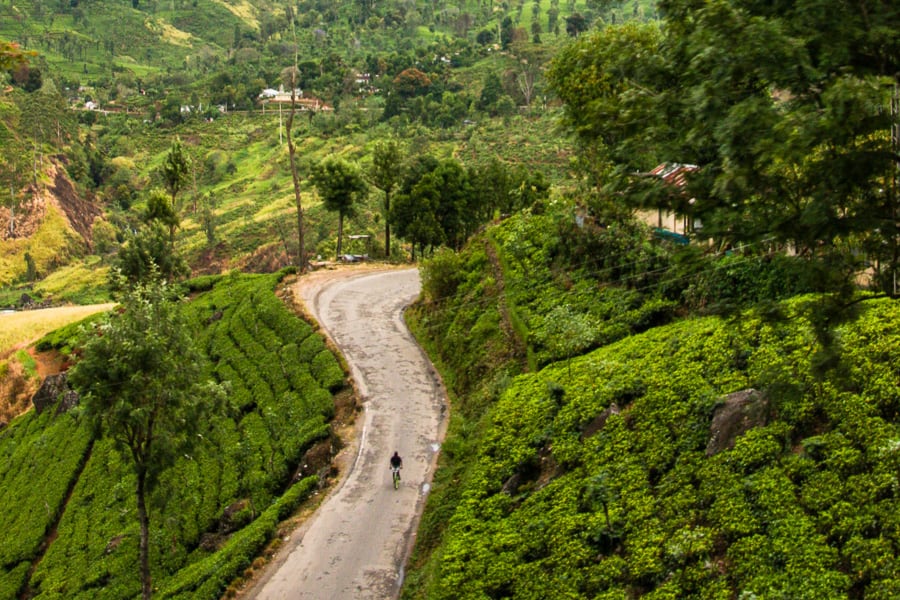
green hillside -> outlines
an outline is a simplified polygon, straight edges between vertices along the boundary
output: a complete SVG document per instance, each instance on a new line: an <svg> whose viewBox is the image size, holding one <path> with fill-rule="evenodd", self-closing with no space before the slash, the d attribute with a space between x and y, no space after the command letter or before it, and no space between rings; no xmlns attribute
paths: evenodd
<svg viewBox="0 0 900 600"><path fill-rule="evenodd" d="M42 301L86 303L109 300L117 269L133 282L160 271L174 283L192 275L190 311L215 381L231 385L229 409L208 423L207 444L166 473L152 500L151 571L160 597L216 598L225 593L318 480L295 470L306 450L325 441L344 373L310 326L292 316L272 293L288 265L337 260L338 226L371 242L344 251L390 261L422 261L423 295L406 317L442 372L451 396L451 422L402 590L403 598L889 599L900 596L898 333L900 97L900 15L892 2L773 4L745 0L327 1L209 0L9 0L0 8L0 306L22 305L23 293ZM129 469L75 412L57 415L26 413L0 432L0 598L120 598L137 596L138 530ZM358 197L328 198L324 160L363 177L370 187ZM293 86L307 103L288 127L288 103L264 102L260 94ZM33 371L26 351L0 359L4 373ZM72 352L74 328L50 335L41 346Z"/></svg>
<svg viewBox="0 0 900 600"><path fill-rule="evenodd" d="M299 470L305 452L319 442L331 445L329 422L335 411L333 395L344 387L344 374L336 359L310 325L294 316L273 293L283 274L255 276L232 275L195 281L192 287L201 293L186 306L194 324L198 342L210 362L209 376L230 388L226 410L213 416L202 430L203 443L165 472L149 501L153 529L150 552L152 575L158 598L219 598L270 541L279 522L291 514L318 484L317 474ZM33 598L124 598L140 595L140 581L135 577L138 549L138 524L135 516L134 471L106 438L97 440L77 411L59 414L50 409L41 414L31 411L0 432L0 503L4 508L0 530L0 598L13 600L24 593ZM46 337L39 347L72 348L73 326Z"/></svg>
<svg viewBox="0 0 900 600"><path fill-rule="evenodd" d="M519 215L475 239L460 256L440 255L423 265L424 299L412 312L413 327L440 366L452 395L451 424L404 588L403 598L894 598L900 591L900 493L896 484L900 430L895 347L900 339L900 314L895 300L859 298L857 319L838 327L826 345L808 318L824 310L821 296L807 295L777 302L778 292L757 291L778 303L763 310L733 310L730 317L703 316L697 292L729 288L746 299L739 282L750 272L759 283L789 271L749 259L723 259L718 270L690 273L672 263L673 247L638 236L603 236L578 269L565 255L567 210L554 217ZM733 430L713 423L730 394L756 390L732 419Z"/></svg>

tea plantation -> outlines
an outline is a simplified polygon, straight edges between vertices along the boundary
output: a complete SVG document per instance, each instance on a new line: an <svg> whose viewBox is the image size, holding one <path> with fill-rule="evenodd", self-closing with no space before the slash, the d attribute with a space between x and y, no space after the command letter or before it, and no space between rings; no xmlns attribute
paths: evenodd
<svg viewBox="0 0 900 600"><path fill-rule="evenodd" d="M285 273L261 276L235 274L192 281L195 297L186 307L195 322L197 340L208 357L212 377L230 386L228 409L208 421L199 449L164 474L150 501L152 575L156 598L219 598L272 538L278 522L287 516L317 487L317 476L296 477L303 452L330 435L329 422L334 410L332 393L345 386L344 370L313 328L290 312L273 292ZM13 422L0 438L0 599L13 599L26 592L32 598L127 598L140 596L137 563L139 538L132 471L106 439L96 440L76 411L57 415L51 410L39 415L33 411ZM67 335L54 334L43 343L63 347L72 343L73 327Z"/></svg>
<svg viewBox="0 0 900 600"><path fill-rule="evenodd" d="M580 254L576 241L559 242L566 218L547 214L516 216L473 241L462 255L439 255L422 269L426 301L412 311L416 333L439 363L454 397L450 427L404 590L403 598L606 598L803 599L900 597L900 390L900 307L893 299L859 296L856 316L832 327L828 344L808 318L819 310L821 296L805 294L721 316L703 315L689 299L703 285L726 290L726 279L746 273L732 256L718 275L695 273L672 264L664 245L624 233L596 237L612 251ZM734 393L755 389L755 418L747 408L738 420L748 426L727 436L712 424ZM551 324L560 307L566 307L568 329Z"/></svg>

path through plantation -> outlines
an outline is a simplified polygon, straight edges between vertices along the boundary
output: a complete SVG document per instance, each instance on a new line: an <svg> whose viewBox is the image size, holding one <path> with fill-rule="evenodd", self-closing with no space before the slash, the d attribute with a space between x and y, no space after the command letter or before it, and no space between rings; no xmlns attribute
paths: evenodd
<svg viewBox="0 0 900 600"><path fill-rule="evenodd" d="M404 325L401 311L418 296L421 283L416 269L318 272L302 277L294 290L346 358L364 407L358 419L357 436L350 448L345 448L340 483L306 523L294 531L249 597L261 599L383 599L396 597L403 575L403 568L427 493L444 427L445 395L433 368ZM402 487L394 491L390 480L389 458L396 449L404 459Z"/></svg>

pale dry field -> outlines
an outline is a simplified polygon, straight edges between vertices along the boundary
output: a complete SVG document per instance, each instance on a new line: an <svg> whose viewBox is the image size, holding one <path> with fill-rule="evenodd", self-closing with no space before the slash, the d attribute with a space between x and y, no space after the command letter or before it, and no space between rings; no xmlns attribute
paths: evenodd
<svg viewBox="0 0 900 600"><path fill-rule="evenodd" d="M68 324L82 319L95 313L112 309L113 303L82 306L68 306L4 314L0 314L0 357L12 350L26 346L52 331Z"/></svg>

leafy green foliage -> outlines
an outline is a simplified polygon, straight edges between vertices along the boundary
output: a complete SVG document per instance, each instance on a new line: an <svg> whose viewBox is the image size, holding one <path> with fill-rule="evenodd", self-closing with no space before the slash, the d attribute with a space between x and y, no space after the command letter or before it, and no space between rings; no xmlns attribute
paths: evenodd
<svg viewBox="0 0 900 600"><path fill-rule="evenodd" d="M0 448L3 459L0 468L0 505L10 508L3 511L0 563L4 572L8 571L9 583L4 585L7 593L0 597L13 598L26 581L28 567L37 556L44 537L57 517L63 513L68 490L77 480L80 470L90 455L92 441L90 429L68 417L54 418L52 409L40 415L30 414L17 420L3 433ZM53 477L44 477L44 473L52 473ZM34 504L36 498L40 498L40 505ZM24 572L19 566L26 564Z"/></svg>
<svg viewBox="0 0 900 600"><path fill-rule="evenodd" d="M189 269L183 257L174 250L172 243L171 230L155 219L147 225L141 226L139 230L132 234L120 248L117 257L117 269L111 277L113 287L121 287L121 284L116 282L116 277L120 274L130 284L146 281L157 274L169 281L176 281L189 275Z"/></svg>
<svg viewBox="0 0 900 600"><path fill-rule="evenodd" d="M199 443L164 472L148 500L151 526L150 561L154 584L164 597L219 598L229 583L241 574L274 533L276 525L317 485L315 476L294 480L304 451L330 434L328 421L334 410L330 389L339 389L345 380L337 360L311 326L290 313L272 291L283 274L256 276L232 275L188 281L188 287L204 291L183 307L197 331L195 339L210 362L206 374L231 389L227 409L206 419ZM0 452L5 456L1 470L4 531L17 532L14 539L3 533L3 574L0 591L13 590L3 598L14 598L25 583L37 598L132 598L141 592L135 575L139 548L133 471L106 439L94 443L84 419L44 414L27 413L0 434ZM57 537L50 544L29 582L28 573L49 528L58 518ZM64 346L73 344L73 330L47 337L47 343ZM38 499L35 481L42 486L40 510L20 510Z"/></svg>
<svg viewBox="0 0 900 600"><path fill-rule="evenodd" d="M859 298L856 321L831 326L829 348L822 345L819 295L777 300L818 285L795 258L708 257L655 240L650 231L629 223L577 225L566 205L550 203L544 213L515 215L477 238L459 255L438 254L423 266L423 303L407 312L414 330L439 365L453 397L452 419L403 596L412 598L493 597L810 597L888 596L897 584L897 529L882 518L898 509L894 455L900 434L896 359L888 349L898 338L895 302ZM710 452L712 418L729 393L750 388L761 390L766 399L764 418L723 450ZM681 317L716 305L732 305L729 319Z"/></svg>
<svg viewBox="0 0 900 600"><path fill-rule="evenodd" d="M560 53L548 77L565 103L567 126L586 147L591 180L611 200L633 207L663 207L688 216L703 227L698 234L724 246L751 243L759 252L789 247L806 257L811 266L835 277L825 281L838 292L868 267L857 259L860 252L879 266L873 283L888 293L896 293L890 274L897 270L896 230L885 226L896 204L896 190L886 184L895 172L889 106L896 101L897 34L873 35L872 30L897 31L898 13L875 1L852 6L826 2L820 11L796 11L784 6L764 6L754 0L697 4L688 0L665 0L660 3L663 27L630 24L608 27L578 41ZM662 162L693 165L688 177L674 185L646 173Z"/></svg>
<svg viewBox="0 0 900 600"><path fill-rule="evenodd" d="M202 424L218 409L213 403L225 393L223 389L201 379L202 364L189 325L164 282L156 280L135 287L128 292L119 311L112 313L86 341L68 379L81 396L83 413L102 435L111 439L124 458L130 458L136 481L136 495L140 533L140 569L143 598L151 596L149 560L149 524L146 499L158 482L159 474L171 466L178 456L191 452L198 439Z"/></svg>
<svg viewBox="0 0 900 600"><path fill-rule="evenodd" d="M819 381L810 358L810 325L799 319L777 326L747 314L737 329L714 319L691 320L647 331L578 358L517 379L486 413L473 464L468 468L440 550L433 556L440 564L426 590L408 590L408 597L451 598L464 589L473 596L531 597L544 594L588 598L634 591L654 596L845 597L851 589L877 596L896 585L896 529L879 519L898 510L893 457L900 432L894 392L876 392L871 381L896 368L874 349L900 335L893 321L898 313L893 302L870 303L859 322L841 329L846 370ZM750 386L770 390L774 410L772 420L738 438L732 448L711 456L706 453L712 412L723 395ZM750 349L747 361L731 361L736 345ZM793 396L780 392L788 382L801 391Z"/></svg>
<svg viewBox="0 0 900 600"><path fill-rule="evenodd" d="M343 224L345 217L353 214L356 210L356 204L368 192L368 187L358 167L339 158L331 157L312 167L312 180L322 198L325 209L339 214L337 253L339 257L342 252Z"/></svg>

